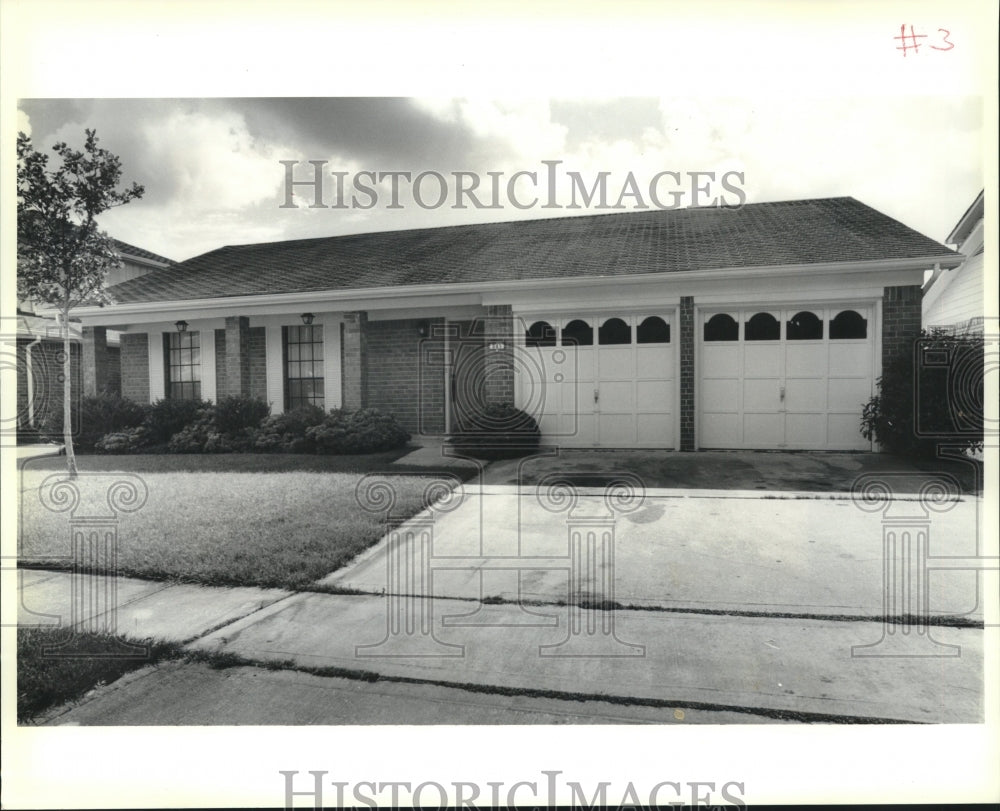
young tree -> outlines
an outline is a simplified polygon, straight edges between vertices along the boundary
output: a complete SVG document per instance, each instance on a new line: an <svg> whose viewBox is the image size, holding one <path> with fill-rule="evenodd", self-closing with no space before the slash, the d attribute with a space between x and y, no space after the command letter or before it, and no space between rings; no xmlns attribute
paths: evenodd
<svg viewBox="0 0 1000 811"><path fill-rule="evenodd" d="M96 131L87 129L83 151L75 150L62 141L51 148L60 161L57 168L49 169L49 156L34 149L29 136L18 133L17 217L18 297L50 305L56 310L63 337L64 358L63 427L69 476L76 477L77 471L72 439L70 331L70 313L79 303L102 304L111 301L103 288L108 269L122 265L113 240L98 228L96 219L101 213L141 197L145 189L135 182L129 188L119 189L122 172L119 157L98 146Z"/></svg>

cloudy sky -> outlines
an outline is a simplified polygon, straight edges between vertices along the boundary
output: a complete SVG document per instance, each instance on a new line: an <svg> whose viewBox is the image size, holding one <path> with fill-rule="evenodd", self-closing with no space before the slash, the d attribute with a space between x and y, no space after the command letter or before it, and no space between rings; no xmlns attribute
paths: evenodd
<svg viewBox="0 0 1000 811"><path fill-rule="evenodd" d="M686 193L680 204L690 204L690 172L741 172L747 203L851 195L941 242L984 185L982 99L974 96L768 97L569 98L535 99L368 98L174 99L20 99L17 126L31 135L37 148L48 149L59 140L81 145L85 128L95 128L103 145L121 157L126 178L145 185L145 198L104 215L102 224L113 236L177 260L230 244L530 217L600 213L592 209L517 209L501 194L501 209L453 209L454 189L443 206L424 209L414 203L410 185L401 181L399 208L390 208L390 179L378 186L379 202L370 209L284 209L285 160L301 161L295 177L311 177L307 160L327 160L326 170L348 172L348 184L357 172L438 172L452 180L452 172L473 172L488 184L488 172L503 172L504 184L515 171L545 172L544 160L561 160L557 192L561 207L570 202L567 171L578 171L589 186L602 171L608 172L609 205L615 203L630 171L649 206L648 181L660 171L680 172ZM676 187L668 175L658 188L665 202ZM427 184L424 199L435 200L437 185ZM633 196L622 201L627 210L639 205ZM326 203L336 187L330 175ZM521 180L520 199L530 200Z"/></svg>

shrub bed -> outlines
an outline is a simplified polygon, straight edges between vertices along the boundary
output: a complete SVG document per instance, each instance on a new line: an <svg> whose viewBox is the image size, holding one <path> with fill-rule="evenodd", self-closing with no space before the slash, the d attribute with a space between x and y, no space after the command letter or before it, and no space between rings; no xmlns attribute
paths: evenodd
<svg viewBox="0 0 1000 811"><path fill-rule="evenodd" d="M374 409L351 411L335 409L328 413L315 406L303 407L284 414L271 415L269 405L258 399L246 397L228 397L215 404L201 400L181 401L162 400L142 409L143 419L131 425L117 425L94 441L92 447L100 453L125 454L141 452L205 453L264 452L342 454L364 454L395 449L408 443L410 435L393 416Z"/></svg>
<svg viewBox="0 0 1000 811"><path fill-rule="evenodd" d="M887 363L878 382L878 393L864 405L860 425L861 434L867 439L874 440L891 452L918 458L936 458L939 445L958 446L970 451L983 450L984 356L984 340L982 335L955 335L939 330L924 330L909 352L902 353Z"/></svg>
<svg viewBox="0 0 1000 811"><path fill-rule="evenodd" d="M104 435L139 427L148 417L150 408L115 394L105 393L81 398L77 409L72 412L73 428L73 447L85 451L93 450ZM41 437L50 442L63 442L63 416L62 397L50 403L42 418Z"/></svg>
<svg viewBox="0 0 1000 811"><path fill-rule="evenodd" d="M351 454L373 453L398 447L409 441L410 435L398 422L394 416L382 413L378 409L369 408L351 412L336 408L325 416L322 422L306 429L305 436L318 453Z"/></svg>
<svg viewBox="0 0 1000 811"><path fill-rule="evenodd" d="M482 459L493 459L514 458L531 454L537 450L541 434L536 420L529 414L508 404L489 404L471 418L468 425L450 439L450 444L465 454Z"/></svg>

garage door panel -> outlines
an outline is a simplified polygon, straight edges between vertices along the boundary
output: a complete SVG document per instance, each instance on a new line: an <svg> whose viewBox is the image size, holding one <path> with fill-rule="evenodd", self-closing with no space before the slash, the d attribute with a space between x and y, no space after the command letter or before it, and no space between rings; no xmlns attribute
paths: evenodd
<svg viewBox="0 0 1000 811"><path fill-rule="evenodd" d="M743 417L743 432L744 439L743 444L748 447L770 448L783 446L784 436L784 425L783 414L759 414L745 413Z"/></svg>
<svg viewBox="0 0 1000 811"><path fill-rule="evenodd" d="M612 380L627 380L631 381L635 374L633 351L631 346L623 347L601 347L598 354L598 378L603 381Z"/></svg>
<svg viewBox="0 0 1000 811"><path fill-rule="evenodd" d="M871 376L872 372L873 356L871 345L867 343L845 342L832 341L830 345L829 356L830 360L829 371L831 376Z"/></svg>
<svg viewBox="0 0 1000 811"><path fill-rule="evenodd" d="M635 383L631 379L627 381L615 381L601 380L599 388L599 403L601 411L614 412L635 412Z"/></svg>
<svg viewBox="0 0 1000 811"><path fill-rule="evenodd" d="M780 403L780 381L776 379L763 380L749 379L743 382L743 407L745 411L776 411Z"/></svg>
<svg viewBox="0 0 1000 811"><path fill-rule="evenodd" d="M744 354L744 377L778 377L781 373L781 346L776 342L757 343L749 342L745 345Z"/></svg>
<svg viewBox="0 0 1000 811"><path fill-rule="evenodd" d="M859 418L863 404L867 402L871 395L871 383L869 379L836 379L828 381L829 399L829 407L831 411L855 411Z"/></svg>
<svg viewBox="0 0 1000 811"><path fill-rule="evenodd" d="M607 317L584 316L590 324L605 323L608 317L619 317L629 323L632 342L627 344L595 344L589 347L561 346L561 333L556 347L525 347L524 360L518 364L518 391L521 403L530 404L546 440L567 447L674 447L675 347L669 343L641 345L635 343L637 316L627 313L610 313ZM578 317L573 315L546 316L542 314L531 318L561 326ZM594 339L600 339L595 325Z"/></svg>
<svg viewBox="0 0 1000 811"><path fill-rule="evenodd" d="M740 367L739 356L739 346L734 345L714 346L707 344L703 344L702 361L704 377L709 378L731 377L739 374Z"/></svg>
<svg viewBox="0 0 1000 811"><path fill-rule="evenodd" d="M655 414L644 413L636 415L637 425L638 441L641 446L648 447L672 448L675 444L673 427L674 423L672 415L668 414Z"/></svg>
<svg viewBox="0 0 1000 811"><path fill-rule="evenodd" d="M666 413L671 411L674 398L673 381L666 380L654 381L645 381L641 380L636 382L636 396L638 409L645 413Z"/></svg>
<svg viewBox="0 0 1000 811"><path fill-rule="evenodd" d="M786 396L784 407L788 411L826 411L826 393L829 382L824 378L818 378L808 379L800 378L798 379L787 379L785 384Z"/></svg>
<svg viewBox="0 0 1000 811"><path fill-rule="evenodd" d="M818 373L824 375L827 363L827 344L804 344L789 340L786 344L786 375L791 377L802 376L811 376Z"/></svg>
<svg viewBox="0 0 1000 811"><path fill-rule="evenodd" d="M829 441L830 448L836 450L871 450L871 443L862 436L859 429L859 412L847 414L831 414L827 417Z"/></svg>
<svg viewBox="0 0 1000 811"><path fill-rule="evenodd" d="M825 322L821 339L790 340L783 334L775 341L758 341L712 342L698 334L698 442L701 447L740 448L866 449L868 445L857 432L862 406L873 390L874 364L874 330L870 329L866 339L830 339L829 332L830 307L782 306L782 320L788 320L795 312L808 311L817 313ZM758 310L739 306L729 313L743 324ZM863 306L851 308L870 313L870 309Z"/></svg>
<svg viewBox="0 0 1000 811"><path fill-rule="evenodd" d="M600 433L599 438L601 446L614 446L627 447L636 445L636 425L635 414L622 414L614 415L600 414L599 419L599 427Z"/></svg>
<svg viewBox="0 0 1000 811"><path fill-rule="evenodd" d="M826 431L827 418L825 414L821 413L804 414L798 413L787 413L785 425L785 443L787 447L799 449L812 448L822 448L827 444Z"/></svg>
<svg viewBox="0 0 1000 811"><path fill-rule="evenodd" d="M670 345L643 346L636 346L636 374L639 379L655 379L670 378L674 376L674 363L673 350Z"/></svg>
<svg viewBox="0 0 1000 811"><path fill-rule="evenodd" d="M729 448L741 446L742 442L740 431L739 415L735 413L728 414L716 413L704 413L701 420L701 446L707 448Z"/></svg>
<svg viewBox="0 0 1000 811"><path fill-rule="evenodd" d="M709 379L702 381L701 394L703 409L712 412L726 412L735 411L738 406L739 381L735 379Z"/></svg>

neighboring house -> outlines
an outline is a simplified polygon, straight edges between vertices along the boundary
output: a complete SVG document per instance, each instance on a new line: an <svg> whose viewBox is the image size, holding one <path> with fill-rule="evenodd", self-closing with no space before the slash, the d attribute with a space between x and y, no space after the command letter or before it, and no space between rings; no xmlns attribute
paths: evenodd
<svg viewBox="0 0 1000 811"><path fill-rule="evenodd" d="M29 301L19 301L17 308L17 427L21 434L30 436L54 397L61 403L62 391L62 333L54 317L37 314L35 305ZM116 332L109 333L105 352L100 359L85 353L81 379L80 351L83 345L80 325L73 319L70 325L72 342L71 347L72 389L76 398L83 389L92 392L100 389L121 392L121 377L119 337ZM123 265L108 271L105 286L109 287L172 266L172 260L118 240L114 240ZM104 369L96 370L95 363L103 363ZM96 385L98 377L102 385Z"/></svg>
<svg viewBox="0 0 1000 811"><path fill-rule="evenodd" d="M545 441L566 447L739 448L870 450L858 429L862 405L871 397L884 359L902 350L920 333L921 284L926 270L958 267L964 257L851 197L745 205L740 209L706 208L649 211L436 228L224 247L113 288L117 305L79 310L87 356L106 352L106 329L121 330L122 394L145 403L163 397L249 395L264 399L278 412L306 403L345 408L374 407L393 413L414 433L447 434L462 426L485 403L513 402L538 417Z"/></svg>
<svg viewBox="0 0 1000 811"><path fill-rule="evenodd" d="M923 324L929 328L942 328L957 332L982 332L984 319L984 193L980 192L976 199L959 221L947 239L947 243L955 245L967 259L956 268L939 268L930 275L923 287Z"/></svg>

